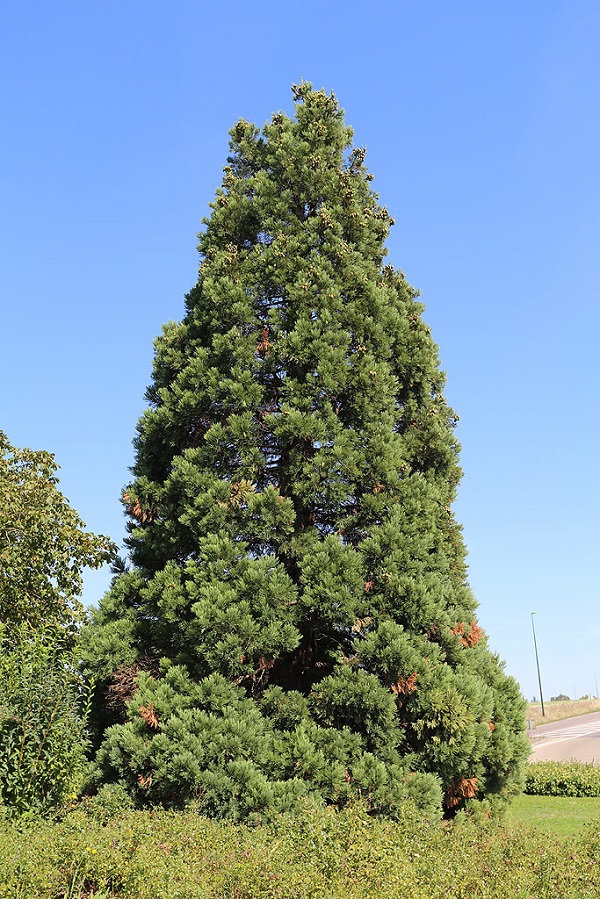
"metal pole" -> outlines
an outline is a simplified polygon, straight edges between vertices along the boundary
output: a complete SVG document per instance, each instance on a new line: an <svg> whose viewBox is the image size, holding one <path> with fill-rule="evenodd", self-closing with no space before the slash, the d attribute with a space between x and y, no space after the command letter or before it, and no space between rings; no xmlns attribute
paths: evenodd
<svg viewBox="0 0 600 899"><path fill-rule="evenodd" d="M536 662L541 703L542 716L545 717L545 713L543 696L541 678L537 645L535 629L534 624L533 617L536 613L532 611L531 617L534 645L535 650Z"/></svg>

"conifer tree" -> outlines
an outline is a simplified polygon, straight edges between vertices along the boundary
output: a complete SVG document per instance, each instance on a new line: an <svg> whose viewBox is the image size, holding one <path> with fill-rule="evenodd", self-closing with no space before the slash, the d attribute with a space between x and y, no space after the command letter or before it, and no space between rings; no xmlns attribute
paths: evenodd
<svg viewBox="0 0 600 899"><path fill-rule="evenodd" d="M363 150L354 146L336 99L304 82L295 88L295 118L276 113L262 131L242 119L231 130L231 152L199 244L201 264L181 322L168 324L157 341L148 408L138 423L134 479L122 495L129 521L130 568L119 573L84 634L89 668L99 685L95 719L106 730L96 763L98 781L119 781L143 803L195 804L210 814L242 817L265 809L286 807L307 792L339 805L360 794L376 812L394 815L408 796L430 811L441 803L448 813L472 800L503 800L519 789L527 750L521 692L488 647L466 579L465 547L452 508L460 475L454 413L445 402L437 352L417 296L403 274L383 261L391 218L371 188Z"/></svg>

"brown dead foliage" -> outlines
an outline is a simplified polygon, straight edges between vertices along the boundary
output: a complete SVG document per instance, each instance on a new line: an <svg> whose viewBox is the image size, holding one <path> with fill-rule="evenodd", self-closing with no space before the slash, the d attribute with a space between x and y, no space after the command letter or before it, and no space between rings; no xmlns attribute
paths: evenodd
<svg viewBox="0 0 600 899"><path fill-rule="evenodd" d="M219 506L225 508L241 508L246 506L249 496L255 492L255 485L250 481L246 479L230 483L230 498L225 502L221 501L217 502Z"/></svg>
<svg viewBox="0 0 600 899"><path fill-rule="evenodd" d="M258 664L259 670L268 670L273 668L276 662L272 659L267 659L261 656L258 660Z"/></svg>
<svg viewBox="0 0 600 899"><path fill-rule="evenodd" d="M111 680L106 690L106 706L111 712L122 720L126 720L126 704L133 699L138 689L137 678L142 671L147 671L154 675L158 673L157 664L152 660L148 658L141 662L137 662L127 666L123 665L112 675Z"/></svg>
<svg viewBox="0 0 600 899"><path fill-rule="evenodd" d="M123 493L123 500L127 513L138 520L141 524L150 523L154 520L157 511L153 508L144 508L141 503L139 497L133 496L128 492Z"/></svg>
<svg viewBox="0 0 600 899"><path fill-rule="evenodd" d="M151 773L146 777L141 774L138 774L137 778L139 786L142 788L148 788L152 785L153 779L153 774Z"/></svg>
<svg viewBox="0 0 600 899"><path fill-rule="evenodd" d="M261 335L257 343L256 347L256 351L258 355L266 356L271 345L269 337L269 330L267 326L265 326L262 331Z"/></svg>
<svg viewBox="0 0 600 899"><path fill-rule="evenodd" d="M136 681L138 675L142 669L139 664L135 663L129 666L121 666L112 676L111 681L107 689L107 693L106 704L111 711L117 713L121 717L125 717L125 706L134 696L138 688Z"/></svg>
<svg viewBox="0 0 600 899"><path fill-rule="evenodd" d="M391 684L391 689L394 694L404 696L416 691L416 684L418 676L418 672L414 672L406 678L400 676L395 684Z"/></svg>
<svg viewBox="0 0 600 899"><path fill-rule="evenodd" d="M459 777L451 782L445 794L444 801L444 808L449 809L456 808L462 800L472 798L476 795L478 788L476 777L464 778L466 777Z"/></svg>
<svg viewBox="0 0 600 899"><path fill-rule="evenodd" d="M158 729L159 723L153 704L150 703L147 707L142 705L140 708L140 715L145 722L150 727L154 729Z"/></svg>
<svg viewBox="0 0 600 899"><path fill-rule="evenodd" d="M472 648L482 639L484 632L482 628L475 622L471 622L468 630L463 622L458 622L456 626L451 629L452 634L459 635L463 646Z"/></svg>

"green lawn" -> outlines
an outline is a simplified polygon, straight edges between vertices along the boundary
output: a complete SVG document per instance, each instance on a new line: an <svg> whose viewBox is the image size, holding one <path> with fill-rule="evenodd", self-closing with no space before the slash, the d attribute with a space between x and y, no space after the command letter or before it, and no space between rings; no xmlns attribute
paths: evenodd
<svg viewBox="0 0 600 899"><path fill-rule="evenodd" d="M585 824L596 818L600 820L600 797L560 797L527 795L523 794L515 800L510 809L507 824L517 826L535 827L539 830L551 833L561 837L568 837L579 833Z"/></svg>

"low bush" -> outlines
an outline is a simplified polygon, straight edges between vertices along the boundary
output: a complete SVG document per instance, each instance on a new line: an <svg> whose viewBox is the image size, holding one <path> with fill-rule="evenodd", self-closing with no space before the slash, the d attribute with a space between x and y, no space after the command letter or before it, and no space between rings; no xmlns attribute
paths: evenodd
<svg viewBox="0 0 600 899"><path fill-rule="evenodd" d="M600 797L600 767L590 763L572 762L543 761L530 764L526 770L526 781L525 792L532 795L584 797Z"/></svg>
<svg viewBox="0 0 600 899"><path fill-rule="evenodd" d="M63 899L271 899L443 899L504 899L536 897L543 899L591 899L600 893L600 827L589 827L582 836L565 841L528 829L508 828L492 821L475 821L462 812L452 825L433 825L408 806L398 822L370 817L364 805L352 806L339 812L306 802L300 814L282 814L269 823L252 827L202 817L191 812L123 811L113 818L86 813L84 805L66 814L61 822L8 822L0 830L0 898Z"/></svg>

